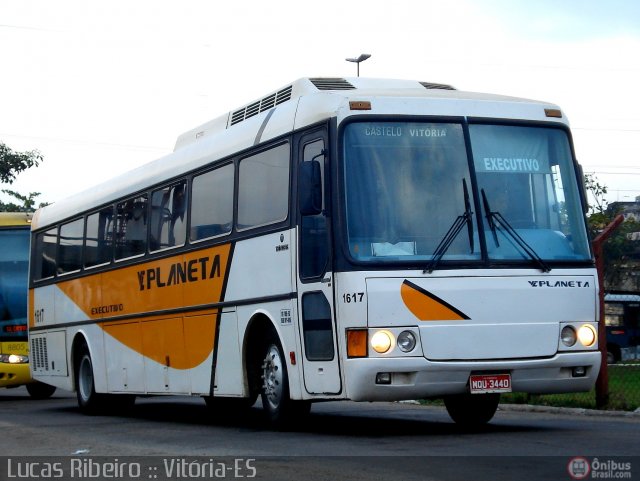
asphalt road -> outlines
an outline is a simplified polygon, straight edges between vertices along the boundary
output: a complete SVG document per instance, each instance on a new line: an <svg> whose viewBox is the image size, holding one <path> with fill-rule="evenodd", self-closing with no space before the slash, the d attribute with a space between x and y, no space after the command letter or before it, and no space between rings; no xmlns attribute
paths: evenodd
<svg viewBox="0 0 640 481"><path fill-rule="evenodd" d="M516 411L502 408L485 429L475 432L462 430L450 420L444 408L400 403L362 403L340 402L315 404L307 420L290 432L273 432L262 418L259 403L241 417L213 416L199 398L162 397L138 399L129 413L116 416L86 416L78 413L74 395L58 392L51 400L32 401L24 388L0 391L0 479L9 477L6 463L11 462L12 474L16 474L23 456L36 456L37 468L46 460L60 461L66 469L70 459L94 459L98 462L142 463L141 473L129 472L129 479L200 479L218 464L227 466L226 479L255 476L255 479L310 480L375 480L379 479L454 480L571 479L566 467L577 456L610 468L613 461L631 463L629 479L640 478L640 416L587 415L570 411L560 413ZM76 479L90 479L90 473L84 478L78 470Z"/></svg>

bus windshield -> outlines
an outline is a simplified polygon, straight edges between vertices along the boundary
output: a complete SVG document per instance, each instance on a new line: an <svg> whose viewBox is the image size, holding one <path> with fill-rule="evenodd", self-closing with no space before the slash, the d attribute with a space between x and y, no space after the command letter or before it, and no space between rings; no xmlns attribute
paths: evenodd
<svg viewBox="0 0 640 481"><path fill-rule="evenodd" d="M471 152L465 146L464 124L424 122L351 122L344 128L344 175L348 244L351 255L355 260L369 262L436 261L478 262L482 257L480 237L485 235L486 257L491 260L518 261L559 261L588 260L590 254L568 137L562 129L542 127L472 124L468 126ZM483 226L476 225L479 212Z"/></svg>
<svg viewBox="0 0 640 481"><path fill-rule="evenodd" d="M26 341L27 335L27 287L29 244L30 232L28 228L0 228L0 244L2 248L0 252L0 341L4 342L15 341Z"/></svg>

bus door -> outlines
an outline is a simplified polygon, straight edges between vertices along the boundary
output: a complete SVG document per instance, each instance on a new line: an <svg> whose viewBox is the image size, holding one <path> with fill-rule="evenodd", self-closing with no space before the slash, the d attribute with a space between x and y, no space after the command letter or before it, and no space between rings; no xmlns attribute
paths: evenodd
<svg viewBox="0 0 640 481"><path fill-rule="evenodd" d="M298 294L298 319L301 336L304 384L307 392L314 394L338 394L341 390L333 299L333 275L331 271L329 233L326 206L329 199L325 172L328 173L327 137L325 131L319 131L313 134L305 134L298 139L297 147L299 156L298 197L299 218L297 288Z"/></svg>

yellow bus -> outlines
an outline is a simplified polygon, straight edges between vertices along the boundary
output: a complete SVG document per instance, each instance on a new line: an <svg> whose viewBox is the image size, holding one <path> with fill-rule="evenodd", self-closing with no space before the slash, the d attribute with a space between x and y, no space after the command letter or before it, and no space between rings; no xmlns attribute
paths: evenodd
<svg viewBox="0 0 640 481"><path fill-rule="evenodd" d="M259 395L268 418L277 424L290 422L317 401L345 399L365 401L442 398L453 420L463 424L483 424L493 418L502 392L542 393L588 391L594 384L600 365L597 338L597 278L585 222L585 200L566 116L557 106L543 102L459 91L449 86L416 81L360 78L303 78L181 135L173 153L38 211L33 219L29 314L33 377L76 393L80 409L91 412L145 395L178 394L200 396L216 409L253 404Z"/></svg>
<svg viewBox="0 0 640 481"><path fill-rule="evenodd" d="M28 269L31 213L10 213L0 212L0 387L10 388L25 385L30 395L35 398L46 398L54 394L55 388L32 380L29 369L27 318L28 276Z"/></svg>

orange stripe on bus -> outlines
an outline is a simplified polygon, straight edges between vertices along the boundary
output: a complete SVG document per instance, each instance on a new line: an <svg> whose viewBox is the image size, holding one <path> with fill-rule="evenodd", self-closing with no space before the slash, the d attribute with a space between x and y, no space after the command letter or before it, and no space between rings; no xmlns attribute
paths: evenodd
<svg viewBox="0 0 640 481"><path fill-rule="evenodd" d="M35 298L34 291L33 289L29 289L28 296L28 316L29 326L30 328L35 327L35 315L34 311L35 307Z"/></svg>
<svg viewBox="0 0 640 481"><path fill-rule="evenodd" d="M210 248L91 275L56 284L85 314L88 319L98 320L118 316L137 314L220 302L223 297L223 286L229 264L230 244Z"/></svg>
<svg viewBox="0 0 640 481"><path fill-rule="evenodd" d="M209 313L168 318L148 318L137 320L130 320L111 323L107 322L101 324L106 333L131 349L163 365L177 369L188 369L196 367L206 360L213 350L215 339L215 331L218 311L214 310Z"/></svg>
<svg viewBox="0 0 640 481"><path fill-rule="evenodd" d="M426 321L435 321L462 320L469 319L465 314L451 306L442 300L413 284L405 280L401 286L401 296L405 305L419 320Z"/></svg>
<svg viewBox="0 0 640 481"><path fill-rule="evenodd" d="M202 363L213 350L218 314L217 310L202 311L197 314L171 315L167 317L148 317L136 319L136 315L151 312L193 307L222 302L224 295L223 289L230 263L231 243L95 274L58 283L57 287L90 319L97 320L106 333L131 349L164 365L178 369L189 369ZM122 316L135 316L121 321L110 321L108 319Z"/></svg>

